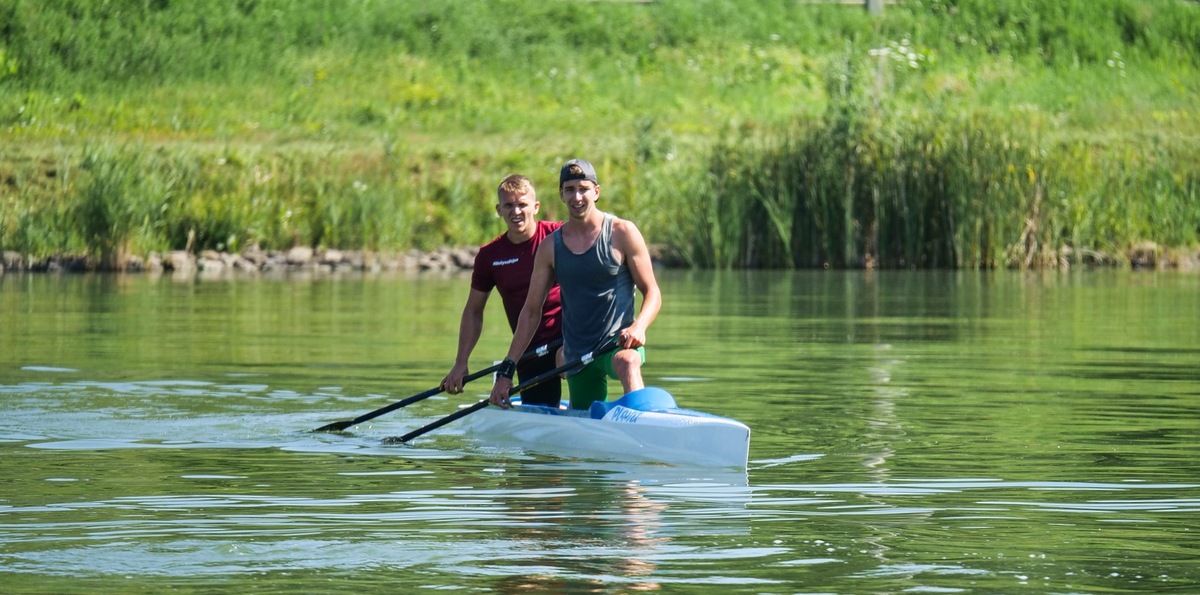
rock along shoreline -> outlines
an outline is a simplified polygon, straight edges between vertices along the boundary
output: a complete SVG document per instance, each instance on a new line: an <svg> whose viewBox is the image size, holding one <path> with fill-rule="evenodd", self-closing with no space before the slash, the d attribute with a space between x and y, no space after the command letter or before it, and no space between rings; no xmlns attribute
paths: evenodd
<svg viewBox="0 0 1200 595"><path fill-rule="evenodd" d="M24 273L144 273L184 278L193 277L208 278L302 275L312 276L347 273L381 274L452 273L472 270L479 247L439 248L431 251L379 252L354 250L318 249L300 246L285 250L263 250L255 246L236 253L205 250L197 254L181 250L126 257L118 268L104 267L95 259L84 256L54 256L35 258L13 251L0 252L0 275ZM1200 248L1168 250L1151 242L1144 242L1128 248L1121 258L1094 251L1083 251L1079 254L1065 247L1057 253L1056 261L1046 268L1053 270L1108 268L1128 268L1134 270L1171 270L1200 272ZM678 268L687 266L673 251L658 245L651 247L651 260L656 268Z"/></svg>
<svg viewBox="0 0 1200 595"><path fill-rule="evenodd" d="M361 273L383 273L454 272L471 270L479 248L442 248L426 252L415 250L398 253L389 253L296 247L285 251L264 250L254 247L235 253L206 250L196 254L181 250L125 258L120 266L114 269L100 267L97 260L79 256L54 256L36 259L17 252L7 251L0 255L0 275L26 272L39 273L123 272L205 277L248 276L300 273L314 274Z"/></svg>

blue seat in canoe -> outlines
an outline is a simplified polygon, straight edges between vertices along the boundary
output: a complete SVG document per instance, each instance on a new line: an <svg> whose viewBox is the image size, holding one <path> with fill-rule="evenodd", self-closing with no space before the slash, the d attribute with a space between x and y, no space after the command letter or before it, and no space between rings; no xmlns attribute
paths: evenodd
<svg viewBox="0 0 1200 595"><path fill-rule="evenodd" d="M656 387L645 387L645 388L631 392L614 401L595 401L591 404L589 412L592 419L602 419L612 407L620 406L641 411L652 411L676 409L677 405L671 394L664 390Z"/></svg>

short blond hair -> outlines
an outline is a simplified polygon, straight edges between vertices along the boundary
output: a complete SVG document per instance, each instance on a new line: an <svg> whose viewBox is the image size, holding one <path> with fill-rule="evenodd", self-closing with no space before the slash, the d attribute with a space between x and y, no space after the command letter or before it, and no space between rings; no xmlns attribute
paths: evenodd
<svg viewBox="0 0 1200 595"><path fill-rule="evenodd" d="M534 188L532 183L526 176L519 174L511 174L504 178L497 188L497 199L502 201L504 194L510 194L519 196L534 192Z"/></svg>

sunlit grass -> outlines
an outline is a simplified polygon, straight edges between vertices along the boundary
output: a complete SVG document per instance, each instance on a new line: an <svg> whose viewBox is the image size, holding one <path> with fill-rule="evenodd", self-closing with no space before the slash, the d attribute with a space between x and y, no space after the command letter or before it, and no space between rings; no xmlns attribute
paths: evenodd
<svg viewBox="0 0 1200 595"><path fill-rule="evenodd" d="M889 6L880 20L853 8L776 2L661 1L653 3L340 1L170 4L160 11L142 3L0 2L0 13L14 23L0 38L0 248L30 253L85 252L97 259L125 250L314 246L390 250L481 242L500 231L490 209L495 181L514 171L533 176L548 217L560 215L553 184L561 160L581 155L599 164L607 209L636 220L652 243L665 243L697 266L1046 266L1060 259L1063 246L1118 253L1133 242L1196 245L1196 171L1200 105L1199 8L1192 3L1066 0L1053 5L1007 0L931 0ZM77 221L85 206L128 204L103 194L146 195L156 206L154 225Z"/></svg>

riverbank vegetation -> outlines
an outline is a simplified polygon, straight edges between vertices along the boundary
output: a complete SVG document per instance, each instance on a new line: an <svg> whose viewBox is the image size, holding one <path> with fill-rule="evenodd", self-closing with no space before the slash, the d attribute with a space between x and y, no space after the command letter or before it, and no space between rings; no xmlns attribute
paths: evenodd
<svg viewBox="0 0 1200 595"><path fill-rule="evenodd" d="M558 163L578 155L596 163L604 189L604 209L637 221L647 238L680 264L705 267L1060 267L1089 262L1130 263L1132 252L1152 250L1161 262L1186 262L1200 239L1200 4L1176 0L904 0L875 17L858 7L765 0L548 1L258 0L175 2L168 0L0 0L0 249L31 255L82 254L104 268L118 268L128 255L160 251L316 248L391 250L477 244L502 231L492 211L494 185L510 171L533 177L547 216L563 214L554 190Z"/></svg>

